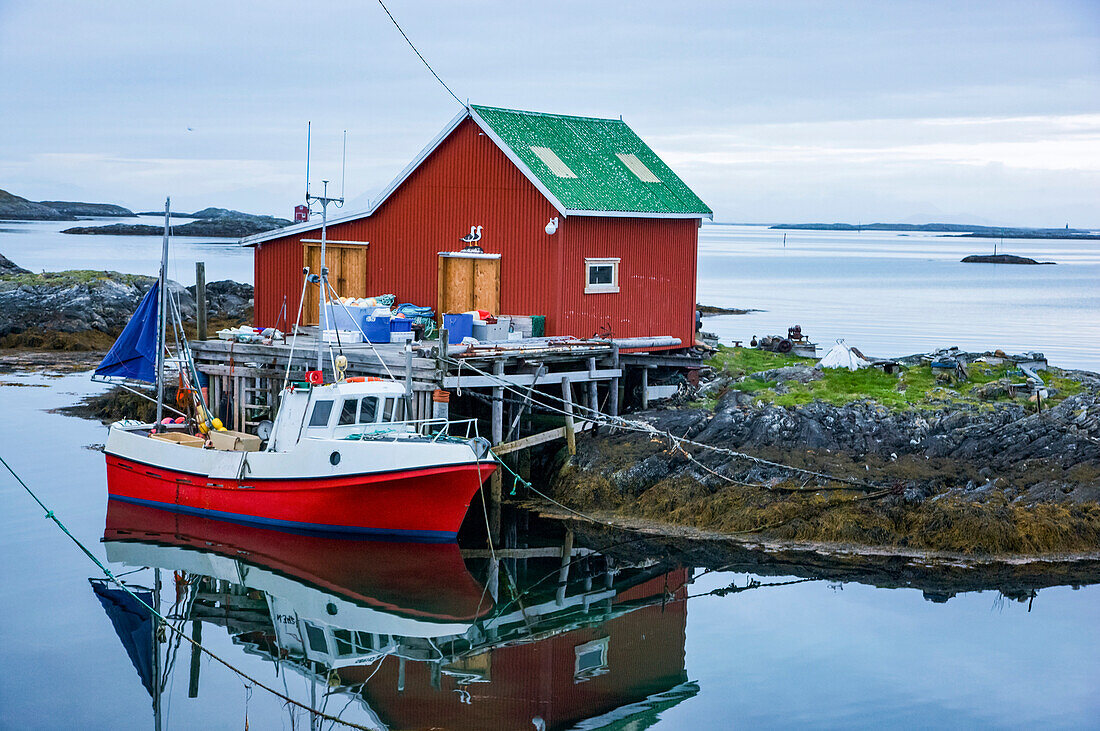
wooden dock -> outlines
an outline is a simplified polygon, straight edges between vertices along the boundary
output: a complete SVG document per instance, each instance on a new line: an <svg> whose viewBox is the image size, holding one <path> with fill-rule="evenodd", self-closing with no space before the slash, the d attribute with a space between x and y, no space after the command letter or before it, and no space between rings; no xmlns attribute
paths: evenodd
<svg viewBox="0 0 1100 731"><path fill-rule="evenodd" d="M613 341L604 339L544 338L446 347L443 340L380 344L325 344L323 371L331 379L333 358L341 354L348 360L347 376L380 377L404 382L408 395L406 419L412 420L446 416L478 419L480 433L526 477L521 451L562 438L575 453L575 434L595 425L584 416L597 413L615 416L628 407L646 407L649 373L657 368L693 371L703 366L701 355L635 352L633 341ZM284 381L304 381L317 364L317 328L305 327L295 337L269 345L219 340L195 340L190 343L197 369L207 377L209 408L230 428L253 433L263 421L274 418ZM502 481L499 469L491 481L492 523L498 524ZM552 397L559 412L539 408L539 393ZM560 425L547 429L547 420Z"/></svg>

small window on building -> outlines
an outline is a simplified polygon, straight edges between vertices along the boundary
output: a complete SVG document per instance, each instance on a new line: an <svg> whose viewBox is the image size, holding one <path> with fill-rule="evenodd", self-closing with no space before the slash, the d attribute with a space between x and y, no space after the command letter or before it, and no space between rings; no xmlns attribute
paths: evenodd
<svg viewBox="0 0 1100 731"><path fill-rule="evenodd" d="M585 258L585 287L584 292L588 294L595 293L612 293L619 292L619 268L620 258Z"/></svg>
<svg viewBox="0 0 1100 731"><path fill-rule="evenodd" d="M625 166L637 177L643 182L652 183L661 183L660 179L633 153L626 154L620 153L615 154Z"/></svg>
<svg viewBox="0 0 1100 731"><path fill-rule="evenodd" d="M345 399L342 404L338 425L342 426L355 424L358 403L358 399Z"/></svg>
<svg viewBox="0 0 1100 731"><path fill-rule="evenodd" d="M546 147L536 146L530 146L531 151L557 176L561 178L576 178L578 177L552 149Z"/></svg>
<svg viewBox="0 0 1100 731"><path fill-rule="evenodd" d="M377 398L373 397L364 397L362 400L359 415L359 423L375 423L377 414Z"/></svg>
<svg viewBox="0 0 1100 731"><path fill-rule="evenodd" d="M309 423L309 427L322 427L327 426L334 402L331 400L321 400L316 402Z"/></svg>

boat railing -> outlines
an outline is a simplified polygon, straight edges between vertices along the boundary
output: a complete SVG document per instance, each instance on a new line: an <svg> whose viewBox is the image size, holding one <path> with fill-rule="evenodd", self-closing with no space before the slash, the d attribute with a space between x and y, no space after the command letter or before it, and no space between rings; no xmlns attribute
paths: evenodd
<svg viewBox="0 0 1100 731"><path fill-rule="evenodd" d="M445 418L427 418L377 423L370 429L365 429L351 438L362 439L382 439L391 437L396 440L403 434L416 434L423 437L431 437L433 442L443 439L469 439L479 436L476 418L453 420Z"/></svg>

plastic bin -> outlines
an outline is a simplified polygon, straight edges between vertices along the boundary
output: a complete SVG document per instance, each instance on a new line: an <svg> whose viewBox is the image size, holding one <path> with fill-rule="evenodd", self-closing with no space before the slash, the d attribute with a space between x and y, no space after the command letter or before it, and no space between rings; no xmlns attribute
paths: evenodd
<svg viewBox="0 0 1100 731"><path fill-rule="evenodd" d="M412 319L405 317L395 317L390 320L390 330L392 333L401 332L412 332Z"/></svg>
<svg viewBox="0 0 1100 731"><path fill-rule="evenodd" d="M363 311L365 309L357 306L345 306L327 302L326 307L328 318L327 329L336 330L358 331L367 313Z"/></svg>
<svg viewBox="0 0 1100 731"><path fill-rule="evenodd" d="M447 329L448 333L448 344L456 344L461 343L464 338L473 336L473 315L463 313L461 314L443 314L443 328Z"/></svg>
<svg viewBox="0 0 1100 731"><path fill-rule="evenodd" d="M391 339L390 336L391 318L382 316L368 317L363 320L363 331L368 342L375 343L389 343Z"/></svg>

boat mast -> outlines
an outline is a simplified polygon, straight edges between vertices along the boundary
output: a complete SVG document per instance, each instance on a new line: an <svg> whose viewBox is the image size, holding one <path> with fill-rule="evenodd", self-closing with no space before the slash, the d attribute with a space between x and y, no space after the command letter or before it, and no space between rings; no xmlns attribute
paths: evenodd
<svg viewBox="0 0 1100 731"><path fill-rule="evenodd" d="M323 196L314 196L307 193L307 203L315 201L321 203L322 220L321 235L319 287L318 305L319 309L318 318L317 354L316 370L323 371L324 343L323 335L328 323L328 314L325 306L326 292L328 285L328 269L326 265L327 225L327 208L330 203L334 203L339 207L343 205L344 197L327 197L327 188L328 180L323 180Z"/></svg>
<svg viewBox="0 0 1100 731"><path fill-rule="evenodd" d="M165 316L168 302L166 289L169 229L170 223L170 197L166 198L164 228L162 243L162 252L159 276L158 309L158 339L156 367L156 388L157 394L155 431L160 432L164 430L162 424L164 403L163 380L166 320Z"/></svg>

